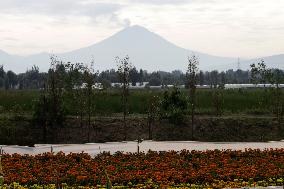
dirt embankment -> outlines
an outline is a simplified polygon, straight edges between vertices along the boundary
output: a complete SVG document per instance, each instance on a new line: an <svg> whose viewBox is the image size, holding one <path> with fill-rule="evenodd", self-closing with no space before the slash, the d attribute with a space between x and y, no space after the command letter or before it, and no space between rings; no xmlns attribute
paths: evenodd
<svg viewBox="0 0 284 189"><path fill-rule="evenodd" d="M11 144L30 145L38 143L77 143L96 142L119 141L124 140L124 136L123 119L121 118L107 117L109 118L97 118L92 121L92 125L89 129L86 124L82 124L76 119L68 119L66 126L55 129L49 128L45 140L44 137L42 126L32 124L32 121L28 119L20 119L16 120L11 118L7 119L0 119L0 144ZM275 119L271 117L259 117L237 116L222 117L214 118L206 116L200 116L196 118L193 131L194 140L201 141L236 142L240 142L280 140L283 139L283 124L280 128ZM150 129L146 118L127 118L127 133L126 140L135 140L139 138L145 139L162 140L191 140L192 136L190 120L185 120L184 123L177 125L171 124L166 120L157 121L153 123Z"/></svg>

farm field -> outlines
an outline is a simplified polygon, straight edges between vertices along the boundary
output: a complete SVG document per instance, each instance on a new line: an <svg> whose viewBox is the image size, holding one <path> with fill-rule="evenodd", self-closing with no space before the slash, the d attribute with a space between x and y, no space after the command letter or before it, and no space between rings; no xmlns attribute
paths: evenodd
<svg viewBox="0 0 284 189"><path fill-rule="evenodd" d="M236 150L222 150L190 151L189 150L161 152L149 151L146 153L125 153L117 152L113 154L103 153L93 157L85 153L75 153L65 154L61 152L57 153L46 153L32 156L15 154L11 155L5 154L2 158L2 162L4 173L4 183L13 186L17 183L23 186L42 185L50 185L46 188L54 188L71 186L76 188L80 185L86 188L105 188L111 185L115 188L229 188L246 187L269 186L283 186L284 164L284 148L279 149L270 149L262 150L256 149Z"/></svg>
<svg viewBox="0 0 284 189"><path fill-rule="evenodd" d="M163 103L157 103L158 110L150 112L153 96L161 97L155 101L159 101L166 102L164 95L166 90L162 89L156 89L130 90L130 95L128 99L128 109L129 114L126 119L127 123L128 136L125 138L124 132L123 109L121 93L118 89L113 89L109 90L97 91L92 97L92 106L90 116L90 121L93 129L88 129L87 112L86 105L78 105L79 99L67 93L63 93L61 110L62 112L61 117L64 121L54 128L49 128L44 138L43 124L41 121L46 118L53 120L45 115L41 117L36 113L38 101L42 92L38 90L0 90L0 133L2 144L10 144L31 145L41 143L74 143L103 142L129 140L136 140L139 134L143 139L164 140L185 140L238 142L243 141L264 141L279 140L283 139L283 122L276 120L275 105L270 89L227 89L222 92L222 100L218 99L219 106L214 99L214 90L210 89L198 89L196 96L195 139L190 138L191 132L190 110L189 106L184 110L179 109L179 107L174 111L170 110L163 110ZM188 90L182 88L180 94L185 100L181 104L189 103ZM172 115L177 117L185 115L180 123L173 123L167 116ZM150 137L149 127L150 113L154 116L152 126L152 136ZM221 114L217 115L216 106L220 109ZM282 114L278 114L280 119ZM179 114L175 115L176 110ZM277 109L280 110L280 104Z"/></svg>
<svg viewBox="0 0 284 189"><path fill-rule="evenodd" d="M242 113L249 114L271 114L271 95L269 89L228 89L224 91L223 98L223 104L224 114L238 114ZM41 92L38 90L0 90L0 113L8 113L6 112L31 115L33 111L34 107L38 100ZM121 97L119 90L111 89L113 90L99 91L96 92L93 100L95 109L94 113L101 115L107 115L120 113L122 112ZM152 96L157 96L162 97L165 90L159 89L154 90L145 89L141 90L130 90L129 103L129 114L146 114L148 109L149 101ZM197 114L213 114L213 109L212 90L208 89L199 89L197 92L197 99L196 110ZM64 106L68 115L75 115L76 111L75 110L76 102L68 96L64 96ZM182 93L184 96L188 96L188 91L182 88Z"/></svg>

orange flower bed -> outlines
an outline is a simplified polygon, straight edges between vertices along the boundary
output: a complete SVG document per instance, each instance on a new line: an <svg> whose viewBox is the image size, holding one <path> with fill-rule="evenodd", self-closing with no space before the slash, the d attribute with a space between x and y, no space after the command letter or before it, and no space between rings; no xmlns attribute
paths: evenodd
<svg viewBox="0 0 284 189"><path fill-rule="evenodd" d="M183 183L206 185L213 185L217 182L232 182L237 180L243 182L253 183L262 182L268 183L272 180L283 180L284 170L284 149L256 150L248 150L244 151L230 151L232 150L221 151L217 150L213 151L185 151L156 152L150 151L147 153L122 153L118 152L113 155L106 153L101 154L93 158L89 155L84 153L76 154L72 153L67 155L63 153L52 154L48 153L34 156L26 155L22 156L17 154L3 156L2 163L5 176L5 183L9 184L15 182L26 185L38 184L65 183L69 185L90 185L107 184L107 175L113 185L120 185L124 186L130 183L134 185L150 182L160 185L173 185ZM107 173L106 177L104 169Z"/></svg>

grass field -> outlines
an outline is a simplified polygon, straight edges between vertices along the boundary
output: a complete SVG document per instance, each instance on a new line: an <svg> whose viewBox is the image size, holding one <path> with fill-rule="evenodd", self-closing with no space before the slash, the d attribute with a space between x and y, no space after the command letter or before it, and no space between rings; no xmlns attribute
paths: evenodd
<svg viewBox="0 0 284 189"><path fill-rule="evenodd" d="M236 89L231 89L229 90L225 90L223 96L223 109L225 114L238 114L242 113L247 114L266 114L271 112L270 105L272 99L269 90L257 89L244 89L240 90ZM40 91L36 90L12 90L8 91L0 90L0 113L19 112L31 114L33 111L34 107L40 95ZM119 90L109 90L107 91L97 91L94 97L95 109L95 113L107 115L122 112L121 97ZM134 90L130 91L129 102L129 112L132 114L145 114L147 111L149 100L154 94L163 98L163 90L148 90ZM212 90L206 89L201 89L197 91L197 113L202 114L212 114L214 111L212 96ZM78 102L66 96L64 97L65 105L68 114L75 115L74 108ZM182 90L182 93L186 96L188 96L188 90Z"/></svg>

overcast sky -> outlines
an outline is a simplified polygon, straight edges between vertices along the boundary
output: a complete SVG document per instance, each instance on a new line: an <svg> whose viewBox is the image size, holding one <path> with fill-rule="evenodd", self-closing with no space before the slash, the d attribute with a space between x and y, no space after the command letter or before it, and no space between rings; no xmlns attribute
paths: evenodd
<svg viewBox="0 0 284 189"><path fill-rule="evenodd" d="M257 57L284 53L284 0L114 0L0 0L0 49L12 54L25 55L42 52L51 52L56 53L65 52L94 44L126 27L133 25L140 25L145 27L181 47L214 55L233 57Z"/></svg>

